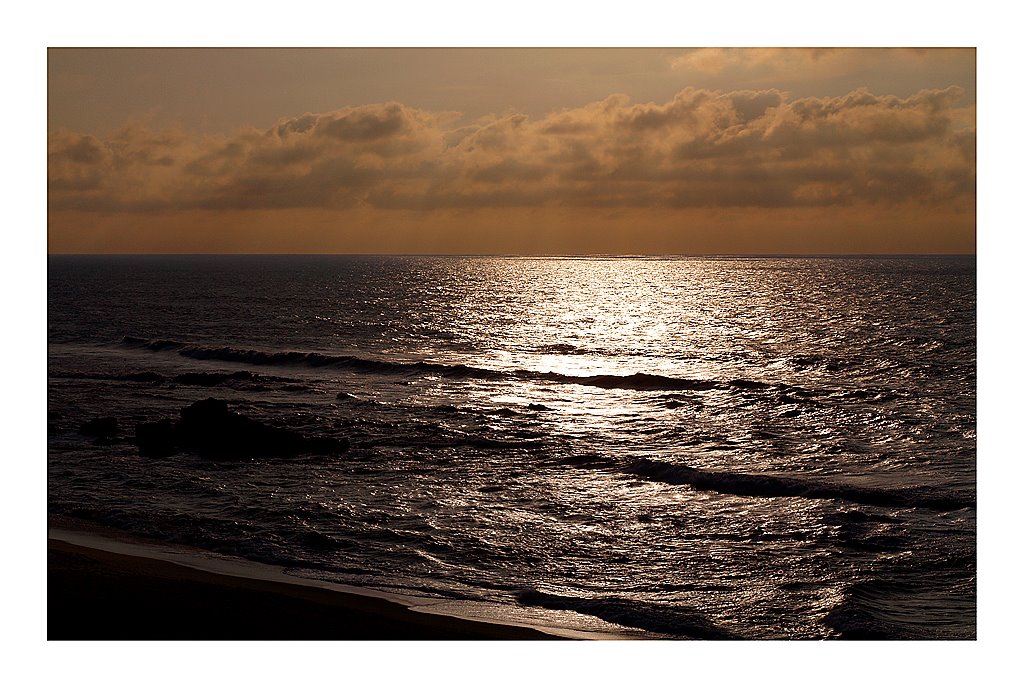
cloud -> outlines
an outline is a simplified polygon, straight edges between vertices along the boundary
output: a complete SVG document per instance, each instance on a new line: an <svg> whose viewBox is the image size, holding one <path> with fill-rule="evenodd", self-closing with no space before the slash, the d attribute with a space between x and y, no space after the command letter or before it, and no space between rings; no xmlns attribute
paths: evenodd
<svg viewBox="0 0 1024 688"><path fill-rule="evenodd" d="M49 208L56 211L153 212L205 209L389 209L590 207L595 208L797 208L864 204L951 203L974 199L974 109L957 107L964 91L952 85L902 98L856 90L835 98L792 98L777 89L726 91L686 88L665 103L632 103L623 94L535 119L517 113L461 123L458 113L426 111L391 102L284 118L266 130L245 129L224 137L197 137L178 131L154 131L131 125L104 139L61 130L48 135ZM697 51L684 56L709 68L730 53ZM829 60L829 54L800 51L800 60Z"/></svg>

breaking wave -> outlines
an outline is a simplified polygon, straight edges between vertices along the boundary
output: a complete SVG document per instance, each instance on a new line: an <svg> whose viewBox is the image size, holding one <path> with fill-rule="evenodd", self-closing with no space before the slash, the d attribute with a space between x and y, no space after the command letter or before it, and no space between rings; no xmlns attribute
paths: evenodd
<svg viewBox="0 0 1024 688"><path fill-rule="evenodd" d="M398 362L367 359L355 356L293 351L272 352L223 346L206 346L168 340L149 340L125 335L122 345L154 351L173 351L184 357L200 360L211 360L268 366L293 366L326 367L380 375L436 375L447 378L498 381L518 379L582 385L610 389L629 389L641 391L702 391L720 388L740 387L748 389L758 389L770 386L766 383L750 381L734 381L725 383L708 380L696 380L641 372L627 375L610 374L585 376L527 370L501 371L461 364L445 364L422 361L412 362Z"/></svg>
<svg viewBox="0 0 1024 688"><path fill-rule="evenodd" d="M599 618L607 622L651 632L684 636L695 639L736 639L736 636L716 626L704 615L694 609L672 605L649 603L618 598L582 598L545 593L531 589L518 592L516 597L519 604L555 610L571 611Z"/></svg>
<svg viewBox="0 0 1024 688"><path fill-rule="evenodd" d="M811 499L837 499L861 504L888 507L916 507L947 511L975 507L975 499L971 495L924 486L884 488L864 487L829 481L824 479L702 470L681 464L668 463L649 459L637 459L624 468L626 472L669 484L689 485L695 489L749 497L799 497Z"/></svg>

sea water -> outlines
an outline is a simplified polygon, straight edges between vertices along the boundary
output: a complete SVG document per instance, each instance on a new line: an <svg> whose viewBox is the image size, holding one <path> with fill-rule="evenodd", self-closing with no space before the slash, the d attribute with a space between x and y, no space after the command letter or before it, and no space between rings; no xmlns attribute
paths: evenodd
<svg viewBox="0 0 1024 688"><path fill-rule="evenodd" d="M280 566L297 575L444 601L489 604L567 626L660 638L974 638L976 633L976 335L974 257L772 258L239 256L87 257L50 257L48 269L48 505L50 513L81 517L147 537ZM231 411L306 435L346 438L352 447L342 455L214 461L185 450L163 457L141 456L133 438L137 424L179 417L182 407L209 397L225 400ZM117 432L97 439L79 431L84 423L104 416L117 419Z"/></svg>

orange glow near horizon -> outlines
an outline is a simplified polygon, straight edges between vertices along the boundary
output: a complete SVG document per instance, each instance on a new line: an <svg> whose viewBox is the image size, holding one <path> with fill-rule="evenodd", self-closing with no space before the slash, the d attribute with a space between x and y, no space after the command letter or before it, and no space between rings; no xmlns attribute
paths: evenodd
<svg viewBox="0 0 1024 688"><path fill-rule="evenodd" d="M716 254L974 253L975 238L974 50L701 50L277 51L50 50L50 126L48 146L49 253L172 253ZM270 67L292 59L343 77L335 86L345 97L324 110L322 83L290 89L294 99L261 108L242 89L230 100L214 87L218 69L263 68L270 101L286 90ZM166 68L164 92L133 94L118 116L113 101L96 106L95 93L116 94L105 81L130 84L141 63L152 74ZM481 85L476 65L519 70L515 98L501 107L501 89ZM190 101L176 91L187 68L211 73ZM379 62L379 78L370 85L352 65ZM204 107L220 116L216 131L192 121ZM447 71L411 80L417 62ZM560 105L548 81L572 85ZM444 76L455 81L448 102L440 95ZM145 117L154 110L173 114L168 122ZM849 82L847 74L854 65L866 83ZM99 71L85 76L80 61Z"/></svg>

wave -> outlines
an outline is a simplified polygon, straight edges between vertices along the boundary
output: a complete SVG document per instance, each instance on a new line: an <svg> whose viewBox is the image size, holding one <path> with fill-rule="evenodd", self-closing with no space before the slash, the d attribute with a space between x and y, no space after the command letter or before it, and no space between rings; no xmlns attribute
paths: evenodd
<svg viewBox="0 0 1024 688"><path fill-rule="evenodd" d="M611 389L628 389L640 391L705 391L722 387L721 383L707 380L697 380L645 373L636 373L628 375L617 375L573 376L550 372L543 373L531 371L517 371L517 373L526 373L529 378L569 384L576 384Z"/></svg>
<svg viewBox="0 0 1024 688"><path fill-rule="evenodd" d="M516 597L519 604L555 610L565 610L596 617L611 623L656 633L676 635L697 639L736 639L736 636L718 627L700 612L690 608L664 604L657 604L619 598L581 598L545 593L532 589L519 591Z"/></svg>
<svg viewBox="0 0 1024 688"><path fill-rule="evenodd" d="M126 345L156 351L175 351L182 356L198 360L213 360L271 366L288 366L333 367L357 370L361 372L384 373L432 372L451 377L502 377L501 373L459 364L455 365L438 364L425 362L401 363L364 359L353 356L342 356L308 352L268 352L252 349L242 349L231 347L211 347L166 340L147 340L126 336L121 342Z"/></svg>
<svg viewBox="0 0 1024 688"><path fill-rule="evenodd" d="M951 596L948 589L931 585L874 578L852 584L846 588L842 599L823 619L824 623L838 632L839 639L868 640L907 640L972 639L976 638L976 608L973 596Z"/></svg>
<svg viewBox="0 0 1024 688"><path fill-rule="evenodd" d="M890 507L917 507L943 511L952 511L976 506L974 498L967 494L923 486L887 488L862 487L814 478L799 478L766 474L750 474L698 469L681 464L669 463L648 459L637 459L625 467L625 472L661 482L690 486L700 490L750 497L799 497L811 499L835 499L867 505Z"/></svg>
<svg viewBox="0 0 1024 688"><path fill-rule="evenodd" d="M290 378L283 378L261 375L245 370L230 372L187 372L171 376L149 371L119 374L109 373L67 372L50 372L48 377L55 378L123 381L160 384L169 383L187 386L212 387L227 383L290 382Z"/></svg>
<svg viewBox="0 0 1024 688"><path fill-rule="evenodd" d="M578 468L599 469L613 468L618 465L613 459L597 454L582 454L561 457L544 462L549 465L564 465L573 466Z"/></svg>
<svg viewBox="0 0 1024 688"><path fill-rule="evenodd" d="M497 439L473 435L465 435L457 437L443 437L395 436L384 438L366 440L357 445L362 449L384 447L440 449L449 449L465 447L483 449L528 450L542 448L545 442L537 440L509 440Z"/></svg>
<svg viewBox="0 0 1024 688"><path fill-rule="evenodd" d="M122 345L154 351L175 351L181 356L198 360L212 360L268 366L293 366L328 367L372 374L407 376L429 374L455 379L477 379L491 381L516 380L528 380L580 385L611 389L627 389L641 391L702 391L728 387L761 388L769 384L750 381L733 381L728 383L682 378L641 372L627 375L610 374L583 376L528 370L500 371L461 364L446 364L421 361L415 362L397 362L368 359L355 356L292 351L272 352L223 346L206 346L170 340L149 340L125 335Z"/></svg>
<svg viewBox="0 0 1024 688"><path fill-rule="evenodd" d="M811 390L790 384L747 379L734 379L725 381L684 378L645 372L627 374L573 375L554 372L522 369L503 371L462 364L451 364L422 361L408 362L385 361L355 356L296 351L267 351L226 346L210 346L164 339L151 340L125 335L121 343L125 346L159 352L173 351L186 358L229 362L273 367L300 366L318 368L327 367L369 374L412 377L430 375L451 379L469 379L489 381L523 380L637 391L694 392L718 390L747 394L777 393L780 401L787 404L816 404L816 398L822 397L866 403L891 401L902 396L897 390L868 389L848 391L819 389ZM680 400L665 403L666 408L677 408ZM699 399L686 400L699 403Z"/></svg>

